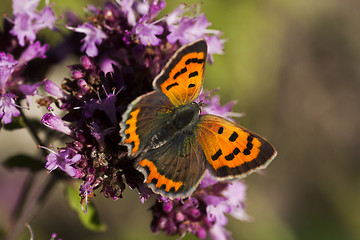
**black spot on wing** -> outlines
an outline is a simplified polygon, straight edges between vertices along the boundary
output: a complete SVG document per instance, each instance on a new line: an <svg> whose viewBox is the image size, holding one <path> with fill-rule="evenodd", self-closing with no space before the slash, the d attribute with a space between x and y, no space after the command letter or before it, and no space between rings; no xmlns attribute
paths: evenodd
<svg viewBox="0 0 360 240"><path fill-rule="evenodd" d="M173 78L174 80L182 74L186 72L187 72L187 68L185 67L183 68L179 71L176 73L175 74Z"/></svg>
<svg viewBox="0 0 360 240"><path fill-rule="evenodd" d="M143 167L144 169L147 173L148 176L150 174L150 170L148 166L145 166Z"/></svg>
<svg viewBox="0 0 360 240"><path fill-rule="evenodd" d="M217 160L222 154L222 152L220 148L215 154L211 156L212 160Z"/></svg>
<svg viewBox="0 0 360 240"><path fill-rule="evenodd" d="M224 129L222 128L224 127L220 127L218 130L218 134L222 134Z"/></svg>
<svg viewBox="0 0 360 240"><path fill-rule="evenodd" d="M198 76L198 72L197 71L193 71L195 72L190 73L188 77L191 78L197 76Z"/></svg>
<svg viewBox="0 0 360 240"><path fill-rule="evenodd" d="M234 159L236 154L237 156L240 152L240 150L236 147L233 151L233 152L225 156L225 159L229 161Z"/></svg>
<svg viewBox="0 0 360 240"><path fill-rule="evenodd" d="M204 62L204 59L192 58L188 59L185 63L187 65L189 65L191 63L196 63L200 64Z"/></svg>
<svg viewBox="0 0 360 240"><path fill-rule="evenodd" d="M165 191L166 189L166 184L162 184L160 188L161 190Z"/></svg>
<svg viewBox="0 0 360 240"><path fill-rule="evenodd" d="M230 154L225 156L225 159L229 161L234 159L234 157L235 157L233 153Z"/></svg>
<svg viewBox="0 0 360 240"><path fill-rule="evenodd" d="M243 152L244 155L250 155L251 151L248 149L244 149Z"/></svg>
<svg viewBox="0 0 360 240"><path fill-rule="evenodd" d="M248 140L247 144L247 148L243 150L243 154L246 155L250 155L251 151L253 147L252 140L253 142L253 137L249 136L248 135L247 142Z"/></svg>
<svg viewBox="0 0 360 240"><path fill-rule="evenodd" d="M193 62L193 59L195 59L196 62L198 60L196 58L191 58L187 60L186 60L185 64L188 65Z"/></svg>
<svg viewBox="0 0 360 240"><path fill-rule="evenodd" d="M216 176L221 177L237 176L241 174L243 174L264 164L266 162L254 160L253 161L244 163L239 166L232 168L227 166L223 166L221 167L216 170Z"/></svg>
<svg viewBox="0 0 360 240"><path fill-rule="evenodd" d="M192 88L196 86L195 84L190 84L189 83L188 88Z"/></svg>
<svg viewBox="0 0 360 240"><path fill-rule="evenodd" d="M238 139L238 134L235 132L234 131L230 137L229 136L229 141L233 142L236 141L237 137Z"/></svg>
<svg viewBox="0 0 360 240"><path fill-rule="evenodd" d="M166 87L166 90L169 90L173 87L179 85L179 84L175 82L176 83L171 84Z"/></svg>
<svg viewBox="0 0 360 240"><path fill-rule="evenodd" d="M233 150L233 154L236 155L240 153L240 151L237 147Z"/></svg>
<svg viewBox="0 0 360 240"><path fill-rule="evenodd" d="M151 181L152 184L156 185L158 181L159 180L155 178L154 177Z"/></svg>

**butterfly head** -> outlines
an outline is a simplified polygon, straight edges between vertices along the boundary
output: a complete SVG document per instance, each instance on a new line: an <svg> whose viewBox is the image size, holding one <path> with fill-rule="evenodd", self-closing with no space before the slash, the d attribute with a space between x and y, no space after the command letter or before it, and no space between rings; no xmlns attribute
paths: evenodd
<svg viewBox="0 0 360 240"><path fill-rule="evenodd" d="M205 102L201 101L197 103L197 104L201 110L205 105Z"/></svg>

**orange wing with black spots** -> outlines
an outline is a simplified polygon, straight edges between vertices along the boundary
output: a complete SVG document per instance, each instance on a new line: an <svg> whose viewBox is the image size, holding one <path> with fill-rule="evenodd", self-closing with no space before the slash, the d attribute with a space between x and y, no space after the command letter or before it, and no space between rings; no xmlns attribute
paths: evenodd
<svg viewBox="0 0 360 240"><path fill-rule="evenodd" d="M165 98L156 91L152 91L139 97L133 101L123 116L120 125L120 134L122 137L122 142L128 147L130 156L137 156L143 149L149 145L153 136L167 130L162 128L168 120L170 114L170 109L172 106L169 100Z"/></svg>
<svg viewBox="0 0 360 240"><path fill-rule="evenodd" d="M213 115L202 115L199 120L195 134L197 140L201 146L208 162L210 171L219 179L223 179L242 178L253 172L266 167L273 159L277 155L276 151L268 141L246 129L224 118Z"/></svg>
<svg viewBox="0 0 360 240"><path fill-rule="evenodd" d="M207 46L205 40L203 39L190 44L182 46L170 60L154 80L153 85L156 90L166 95L167 98L176 106L185 105L193 102L198 97L203 85L204 73L207 56Z"/></svg>
<svg viewBox="0 0 360 240"><path fill-rule="evenodd" d="M263 138L240 126L226 119L212 115L199 115L200 106L193 102L198 96L203 85L204 73L207 54L207 46L205 40L200 40L184 46L176 52L153 82L154 91L139 97L131 103L124 115L120 124L122 141L128 147L129 157L133 159L136 169L144 174L144 183L156 193L169 198L182 198L190 196L196 188L203 177L207 168L219 180L226 179L241 178L255 171L266 167L273 159L277 153L270 143Z"/></svg>
<svg viewBox="0 0 360 240"><path fill-rule="evenodd" d="M154 192L172 199L177 198L184 198L189 196L196 188L204 175L206 167L206 162L204 154L199 144L193 135L187 135L184 133L177 133L172 139L158 148L148 150L143 158L137 160L136 165L137 169L143 173L145 177L145 182Z"/></svg>

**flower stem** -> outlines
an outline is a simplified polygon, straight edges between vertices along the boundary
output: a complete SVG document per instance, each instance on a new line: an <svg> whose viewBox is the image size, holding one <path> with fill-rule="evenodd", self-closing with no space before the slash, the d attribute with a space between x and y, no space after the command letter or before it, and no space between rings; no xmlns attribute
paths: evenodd
<svg viewBox="0 0 360 240"><path fill-rule="evenodd" d="M52 177L47 183L45 183L43 188L39 190L33 188L35 182L35 178L37 174L30 172L26 178L17 202L12 213L10 217L8 231L7 240L15 239L20 233L23 228L25 223L35 212L39 210L41 204L49 193L52 188L56 182L56 178ZM20 109L20 113L23 120L25 124L27 129L37 145L44 146L44 144L31 124L31 123L27 118L22 109ZM36 196L30 200L28 199L30 192L37 192ZM46 151L42 150L42 155L46 157Z"/></svg>
<svg viewBox="0 0 360 240"><path fill-rule="evenodd" d="M48 178L46 183L43 183L39 190L38 188L32 191L36 192L34 197L27 201L26 202L26 206L28 207L22 209L21 215L17 218L16 222L12 227L8 233L6 240L12 240L17 239L18 236L24 228L26 222L30 221L33 216L37 213L38 213L42 206L44 206L44 202L51 191L57 182L57 178L54 174L49 180Z"/></svg>
<svg viewBox="0 0 360 240"><path fill-rule="evenodd" d="M27 199L30 192L31 186L33 185L35 178L35 174L31 172L29 172L28 175L27 175L16 203L14 208L10 217L9 224L9 229L13 229L16 222L19 218L24 208L26 200Z"/></svg>
<svg viewBox="0 0 360 240"><path fill-rule="evenodd" d="M18 109L20 110L20 114L25 124L27 129L29 132L31 136L34 140L37 146L44 146L44 144L40 138L32 125L26 116L23 111L23 109ZM45 156L46 156L46 151L42 149L42 155Z"/></svg>

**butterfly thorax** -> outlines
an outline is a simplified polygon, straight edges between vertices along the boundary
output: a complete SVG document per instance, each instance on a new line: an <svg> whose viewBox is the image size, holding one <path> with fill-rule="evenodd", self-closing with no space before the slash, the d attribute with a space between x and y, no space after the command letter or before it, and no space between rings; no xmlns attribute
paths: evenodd
<svg viewBox="0 0 360 240"><path fill-rule="evenodd" d="M193 104L184 105L177 108L175 108L173 116L170 122L169 123L173 126L176 131L180 131L184 132L189 131L193 132L192 131L198 121L200 112L200 106L196 103L191 103Z"/></svg>
<svg viewBox="0 0 360 240"><path fill-rule="evenodd" d="M144 148L144 153L150 149L156 149L162 146L167 142L179 135L189 135L193 134L194 129L199 119L200 110L200 106L196 103L184 105L183 106L175 107L166 113L168 120L163 123L161 128L155 133L150 138Z"/></svg>

